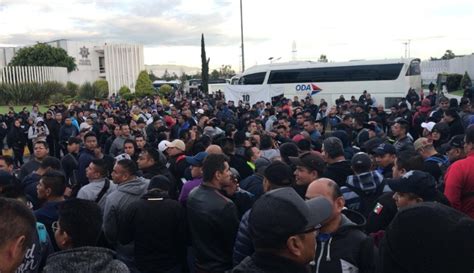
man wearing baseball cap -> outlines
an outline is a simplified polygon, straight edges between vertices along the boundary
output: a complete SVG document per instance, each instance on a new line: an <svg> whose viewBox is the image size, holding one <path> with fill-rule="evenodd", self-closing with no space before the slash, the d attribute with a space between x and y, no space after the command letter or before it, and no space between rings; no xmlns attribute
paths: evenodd
<svg viewBox="0 0 474 273"><path fill-rule="evenodd" d="M389 186L394 192L393 199L394 199L398 209L402 208L422 202L435 201L449 205L449 203L444 195L436 189L436 180L428 173L416 170L413 170L406 173L398 179L386 179Z"/></svg>
<svg viewBox="0 0 474 273"><path fill-rule="evenodd" d="M392 170L396 157L396 148L392 145L387 143L383 143L378 146L373 151L378 167L378 171L382 174L384 178L391 178L392 176Z"/></svg>
<svg viewBox="0 0 474 273"><path fill-rule="evenodd" d="M464 151L464 135L457 135L452 137L445 147L447 156L450 164L452 164L458 160L463 159L467 156L466 155Z"/></svg>
<svg viewBox="0 0 474 273"><path fill-rule="evenodd" d="M255 203L250 214L249 225L250 223L250 233L256 250L253 255L244 259L232 272L237 273L267 272L271 273L286 272L298 273L308 272L308 263L314 258L316 246L315 239L317 235L317 231L320 226L331 214L331 204L325 197L318 197L311 200L305 201L291 188L286 187L270 191L265 194Z"/></svg>
<svg viewBox="0 0 474 273"><path fill-rule="evenodd" d="M206 152L198 152L195 156L191 157L192 156L186 156L186 161L191 167L191 175L193 179L185 183L183 186L179 196L179 202L184 206L185 206L189 194L193 189L197 187L201 184L203 180L202 175L203 175L202 170L203 160L207 157L208 153Z"/></svg>
<svg viewBox="0 0 474 273"><path fill-rule="evenodd" d="M428 138L421 137L416 140L414 144L415 151L423 157L424 161L424 168L423 170L431 174L436 180L438 185L443 184L443 177L449 163L447 156L440 154L435 148L432 142Z"/></svg>
<svg viewBox="0 0 474 273"><path fill-rule="evenodd" d="M263 192L268 192L277 189L287 187L292 187L294 184L294 176L291 167L280 161L275 161L270 164L262 171L264 176L263 187ZM255 250L250 236L249 225L249 219L250 211L247 211L243 216L240 222L236 240L235 241L233 255L233 264L236 265L240 263L245 258L252 255Z"/></svg>
<svg viewBox="0 0 474 273"><path fill-rule="evenodd" d="M181 190L181 188L186 179L185 178L185 172L189 165L185 159L186 157L185 153L186 149L186 145L181 139L176 139L171 142L166 144L166 153L168 156L168 164L166 165L177 180L179 180L178 185L178 189Z"/></svg>
<svg viewBox="0 0 474 273"><path fill-rule="evenodd" d="M324 171L325 167L325 162L321 157L314 153L310 152L306 152L298 157L289 157L290 161L297 167L294 173L296 180L295 190L299 193L302 198L304 198L307 189L310 183L315 180L321 177Z"/></svg>

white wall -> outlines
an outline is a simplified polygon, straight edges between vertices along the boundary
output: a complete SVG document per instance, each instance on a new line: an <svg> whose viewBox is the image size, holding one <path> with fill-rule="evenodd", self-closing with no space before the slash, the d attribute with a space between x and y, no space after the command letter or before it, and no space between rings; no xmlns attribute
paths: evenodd
<svg viewBox="0 0 474 273"><path fill-rule="evenodd" d="M474 54L462 57L458 57L450 60L423 61L421 63L421 71L422 79L424 84L428 84L431 82L436 83L438 73L452 73L463 74L467 71L471 78L474 79Z"/></svg>

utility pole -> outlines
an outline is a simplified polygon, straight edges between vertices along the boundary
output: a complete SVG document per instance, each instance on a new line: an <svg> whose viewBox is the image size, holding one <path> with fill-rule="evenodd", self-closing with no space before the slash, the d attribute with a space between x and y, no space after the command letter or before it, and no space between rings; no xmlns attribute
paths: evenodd
<svg viewBox="0 0 474 273"><path fill-rule="evenodd" d="M243 29L243 21L242 4L242 0L240 0L240 7L241 31L241 46L242 64L242 73L245 69L244 54L244 46Z"/></svg>

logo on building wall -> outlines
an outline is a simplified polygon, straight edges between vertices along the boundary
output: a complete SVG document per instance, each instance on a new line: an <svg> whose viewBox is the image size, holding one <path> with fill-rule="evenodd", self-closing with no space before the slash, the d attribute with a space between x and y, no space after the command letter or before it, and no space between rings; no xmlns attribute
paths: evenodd
<svg viewBox="0 0 474 273"><path fill-rule="evenodd" d="M79 65L91 66L91 62L88 58L89 54L90 56L89 49L84 46L80 49L80 50L79 54L83 57L81 58L83 59L79 60Z"/></svg>

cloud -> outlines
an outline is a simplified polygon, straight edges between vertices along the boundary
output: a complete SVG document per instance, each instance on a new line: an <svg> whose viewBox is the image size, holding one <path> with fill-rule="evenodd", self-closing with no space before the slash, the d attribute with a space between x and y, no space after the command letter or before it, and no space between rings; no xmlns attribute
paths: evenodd
<svg viewBox="0 0 474 273"><path fill-rule="evenodd" d="M170 0L106 1L93 2L73 1L66 11L63 5L55 5L54 1L50 3L35 3L28 1L7 1L2 4L5 10L0 15L7 15L17 12L27 5L31 5L30 12L41 14L45 19L35 27L28 26L34 25L33 18L18 18L16 22L11 22L14 17L4 23L17 25L18 30L0 35L0 43L21 44L28 44L39 40L44 41L59 39L94 39L99 38L110 41L120 41L141 43L147 46L182 46L199 45L201 33L205 33L207 45L223 46L239 44L239 36L232 33L227 33L225 29L221 27L229 17L231 1L215 1L211 3L217 7L207 7L205 13L200 12L182 13L182 9L193 9L193 5L189 2L185 3L181 0ZM66 25L71 25L67 28L74 31L67 31L60 29ZM21 31L33 27L34 31Z"/></svg>

